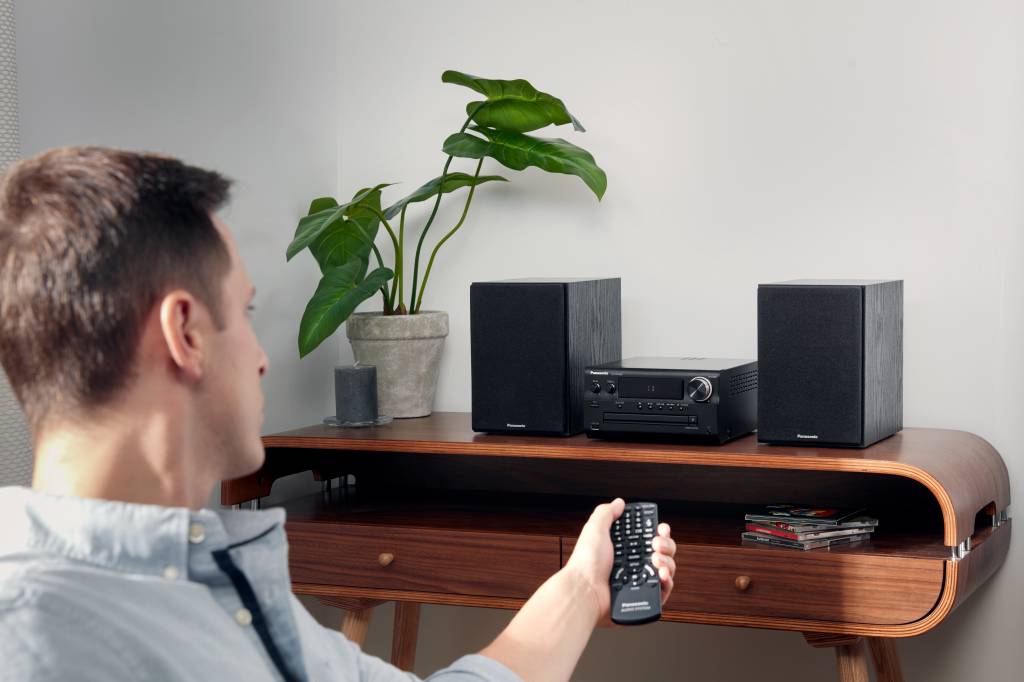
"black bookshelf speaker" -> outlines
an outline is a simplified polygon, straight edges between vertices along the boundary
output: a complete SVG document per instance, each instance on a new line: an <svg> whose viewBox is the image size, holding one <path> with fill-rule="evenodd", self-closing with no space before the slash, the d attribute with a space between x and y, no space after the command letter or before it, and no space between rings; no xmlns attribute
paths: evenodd
<svg viewBox="0 0 1024 682"><path fill-rule="evenodd" d="M621 283L619 278L602 279L527 279L473 283L470 288L472 427L475 431L502 433L514 432L553 435L573 435L583 431L584 370L587 366L621 359Z"/></svg>
<svg viewBox="0 0 1024 682"><path fill-rule="evenodd" d="M902 360L903 280L795 280L758 286L758 335L759 395L758 440L768 443L855 447L866 447L902 429Z"/></svg>

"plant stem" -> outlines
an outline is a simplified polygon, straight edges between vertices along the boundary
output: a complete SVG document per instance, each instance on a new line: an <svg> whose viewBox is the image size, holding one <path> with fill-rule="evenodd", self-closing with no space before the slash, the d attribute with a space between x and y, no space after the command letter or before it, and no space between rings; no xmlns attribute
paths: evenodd
<svg viewBox="0 0 1024 682"><path fill-rule="evenodd" d="M406 213L407 205L402 208L400 217L399 240L400 246L402 250L402 255L403 261L398 279L398 289L399 293L398 300L398 309L401 310L405 308L404 297L404 236Z"/></svg>
<svg viewBox="0 0 1024 682"><path fill-rule="evenodd" d="M420 236L418 240L414 260L414 271L412 285L410 292L413 299L416 298L420 257L422 247L427 233L433 222L438 210L442 197L444 184L453 156L449 155L446 160L442 173L439 185L438 192L433 208L429 217L421 232ZM466 120L458 132L463 133L471 122L475 114L487 101L478 103L480 104L470 112ZM417 312L418 308L414 305L413 312Z"/></svg>
<svg viewBox="0 0 1024 682"><path fill-rule="evenodd" d="M361 208L365 208L376 215L386 229L391 240L397 257L398 252L400 248L398 238L394 231L381 211L372 206L365 205Z"/></svg>
<svg viewBox="0 0 1024 682"><path fill-rule="evenodd" d="M358 222L352 221L352 223L360 233L365 241L369 243L380 267L384 267L382 256L378 248ZM380 289L383 299L383 307L386 314L391 313L391 304L386 287L384 284Z"/></svg>
<svg viewBox="0 0 1024 682"><path fill-rule="evenodd" d="M398 277L401 254L401 249L399 241L387 220L381 211L372 206L364 205L363 207L375 214L384 226L391 238L395 254L396 265L394 277ZM384 294L385 300L385 313L390 314L394 309L394 295L395 291L393 286L390 295L388 294L386 284L381 289ZM378 256L378 260L381 261L381 267L383 267L379 252L374 244L374 249ZM369 238L364 231L364 237Z"/></svg>
<svg viewBox="0 0 1024 682"><path fill-rule="evenodd" d="M437 243L432 251L425 271L424 276L413 311L418 313L421 306L424 293L437 252L444 243L459 230L466 218L473 198L476 186L475 181L478 177L482 168L483 158L481 158L478 163L474 176L474 183L470 186L470 190L461 216L457 224Z"/></svg>

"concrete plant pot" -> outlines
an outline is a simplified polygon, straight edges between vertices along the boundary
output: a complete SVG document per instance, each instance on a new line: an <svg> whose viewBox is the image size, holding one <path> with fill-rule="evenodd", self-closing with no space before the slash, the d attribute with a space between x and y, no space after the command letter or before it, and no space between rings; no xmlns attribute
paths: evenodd
<svg viewBox="0 0 1024 682"><path fill-rule="evenodd" d="M377 367L378 414L400 418L425 417L432 412L441 356L445 340L449 332L448 313L440 311L426 311L411 315L385 315L378 313L357 313L350 316L346 324L346 333L350 341L356 362Z"/></svg>

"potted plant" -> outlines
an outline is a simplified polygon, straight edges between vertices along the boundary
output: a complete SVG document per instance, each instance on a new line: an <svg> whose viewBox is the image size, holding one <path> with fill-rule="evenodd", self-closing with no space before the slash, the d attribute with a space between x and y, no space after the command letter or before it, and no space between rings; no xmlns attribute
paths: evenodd
<svg viewBox="0 0 1024 682"><path fill-rule="evenodd" d="M525 133L552 125L572 124L576 131L585 131L560 99L535 89L528 81L485 79L450 70L442 73L442 82L466 86L484 97L466 105L467 118L460 129L445 140L442 149L447 156L441 175L385 208L381 192L391 184L385 183L360 190L344 204L329 196L312 200L307 215L300 219L286 254L288 260L308 248L321 269L321 279L301 318L298 340L300 358L308 354L347 320L347 331L357 363L377 366L380 413L396 417L421 417L431 413L442 348L449 329L447 312L423 310L424 295L439 249L463 226L478 185L507 179L496 175L481 175L484 158L488 157L515 171L531 166L550 172L576 175L601 199L607 187L606 175L588 152L562 139L539 138ZM459 221L435 242L421 272L423 249L444 195L468 189ZM406 271L407 213L414 204L430 201L432 205L417 238L410 279ZM379 292L382 312L353 314L358 305ZM395 263L390 269L375 241L382 226ZM476 160L473 174L449 170L454 157Z"/></svg>

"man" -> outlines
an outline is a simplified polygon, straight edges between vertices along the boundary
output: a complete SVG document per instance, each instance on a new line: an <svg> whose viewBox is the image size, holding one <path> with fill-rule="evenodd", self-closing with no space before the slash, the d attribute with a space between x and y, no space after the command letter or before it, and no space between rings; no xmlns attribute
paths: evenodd
<svg viewBox="0 0 1024 682"><path fill-rule="evenodd" d="M36 450L33 489L0 489L0 680L411 680L416 678L362 652L339 634L319 626L290 592L282 511L239 512L202 510L217 482L250 473L262 465L260 379L269 365L248 320L254 291L228 229L213 215L227 199L229 183L220 175L164 157L98 148L61 148L15 164L0 189L0 358L30 422ZM612 553L608 530L624 506L619 499L594 509L566 566L542 585L492 644L430 677L436 680L568 680L594 626L607 619ZM653 541L664 597L672 590L675 546L664 523Z"/></svg>

